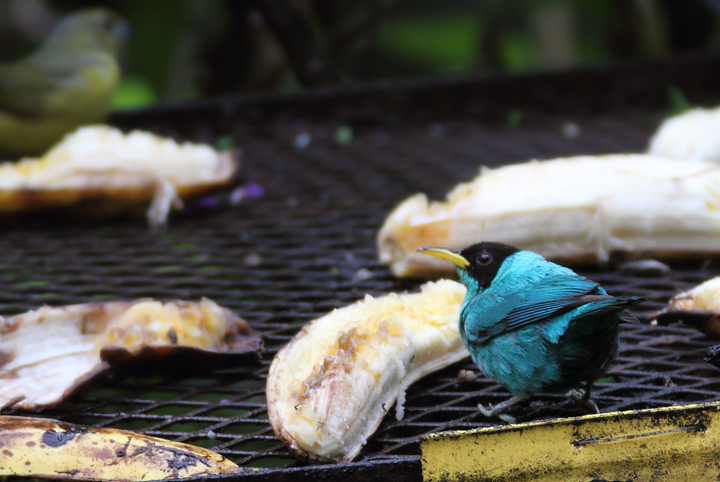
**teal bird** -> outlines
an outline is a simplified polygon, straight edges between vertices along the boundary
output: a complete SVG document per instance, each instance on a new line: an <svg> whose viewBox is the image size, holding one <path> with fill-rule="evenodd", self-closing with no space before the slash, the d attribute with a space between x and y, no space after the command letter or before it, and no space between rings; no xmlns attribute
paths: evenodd
<svg viewBox="0 0 720 482"><path fill-rule="evenodd" d="M505 421L514 422L514 418L504 412L510 407L540 392L569 392L571 396L597 413L597 407L591 399L592 383L605 372L618 351L619 323L636 321L625 309L643 300L639 297L612 297L596 282L578 275L571 270L546 260L538 254L500 243L482 242L460 251L443 248L420 248L422 252L454 263L467 292L462 305L459 322L460 334L474 361L483 372L510 391L514 397L493 407L479 406L479 410L487 417L497 416Z"/></svg>

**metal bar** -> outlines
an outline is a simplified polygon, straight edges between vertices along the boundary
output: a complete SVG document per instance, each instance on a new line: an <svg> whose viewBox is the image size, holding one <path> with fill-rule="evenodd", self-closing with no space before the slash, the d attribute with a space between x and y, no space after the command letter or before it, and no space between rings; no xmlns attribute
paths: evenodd
<svg viewBox="0 0 720 482"><path fill-rule="evenodd" d="M476 480L493 481L506 480L523 481L541 479L546 481L627 480L677 480L716 481L720 472L715 456L720 446L720 403L708 404L624 412L615 412L534 423L512 425L507 427L451 432L426 436L421 443L424 481L442 482Z"/></svg>

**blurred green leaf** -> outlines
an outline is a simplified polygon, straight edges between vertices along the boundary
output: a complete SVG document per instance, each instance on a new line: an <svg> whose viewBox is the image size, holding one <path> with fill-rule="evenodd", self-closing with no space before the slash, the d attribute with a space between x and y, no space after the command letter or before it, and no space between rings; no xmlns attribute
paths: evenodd
<svg viewBox="0 0 720 482"><path fill-rule="evenodd" d="M480 23L478 17L466 15L462 16L456 15L450 16L436 15L434 16L408 16L395 18L382 23L378 33L378 48L388 53L426 66L435 72L455 72L471 70L476 64L480 33Z"/></svg>
<svg viewBox="0 0 720 482"><path fill-rule="evenodd" d="M121 79L113 99L112 104L113 109L120 109L145 106L153 103L157 101L157 95L148 81L138 77L129 77Z"/></svg>
<svg viewBox="0 0 720 482"><path fill-rule="evenodd" d="M232 135L228 135L220 137L216 141L216 149L220 151L228 150L234 148L234 139Z"/></svg>
<svg viewBox="0 0 720 482"><path fill-rule="evenodd" d="M522 122L524 115L523 111L519 109L513 109L508 112L506 119L506 125L511 128L519 127Z"/></svg>
<svg viewBox="0 0 720 482"><path fill-rule="evenodd" d="M123 15L131 24L131 34L128 45L128 55L132 59L131 66L133 71L142 73L143 79L147 80L155 92L163 94L167 83L167 76L170 69L172 54L183 31L183 16L188 0L154 0L142 2L128 2L126 9L122 10Z"/></svg>
<svg viewBox="0 0 720 482"><path fill-rule="evenodd" d="M519 70L526 69L537 64L539 56L537 49L532 40L526 33L525 35L509 33L502 37L500 46L503 62L506 68L513 70Z"/></svg>
<svg viewBox="0 0 720 482"><path fill-rule="evenodd" d="M682 113L694 107L687 99L682 91L679 87L675 86L669 86L668 92L670 103L670 111L669 115L674 116Z"/></svg>

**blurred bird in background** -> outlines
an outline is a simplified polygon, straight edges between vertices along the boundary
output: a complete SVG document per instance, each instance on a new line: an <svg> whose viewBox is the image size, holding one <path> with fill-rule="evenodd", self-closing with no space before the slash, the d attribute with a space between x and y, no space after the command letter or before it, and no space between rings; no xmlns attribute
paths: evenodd
<svg viewBox="0 0 720 482"><path fill-rule="evenodd" d="M113 12L102 8L91 8L68 16L57 25L40 49L28 57L13 63L0 64L0 153L4 155L17 156L40 154L56 143L67 133L82 125L102 122L110 112L112 99L120 77L117 57L122 43L129 33L129 26L122 18Z"/></svg>

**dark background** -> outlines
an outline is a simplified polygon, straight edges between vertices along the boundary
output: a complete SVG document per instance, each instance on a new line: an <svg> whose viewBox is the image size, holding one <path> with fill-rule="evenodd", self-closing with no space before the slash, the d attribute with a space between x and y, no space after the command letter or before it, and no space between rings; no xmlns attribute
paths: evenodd
<svg viewBox="0 0 720 482"><path fill-rule="evenodd" d="M133 34L123 54L123 81L114 102L117 109L159 102L247 92L287 92L315 86L408 77L554 69L632 59L658 59L689 52L716 52L720 48L717 15L720 10L720 0L449 0L444 2L395 0L116 0L94 1L64 0L0 0L0 61L10 61L32 52L62 15L97 4L114 9L130 22Z"/></svg>

